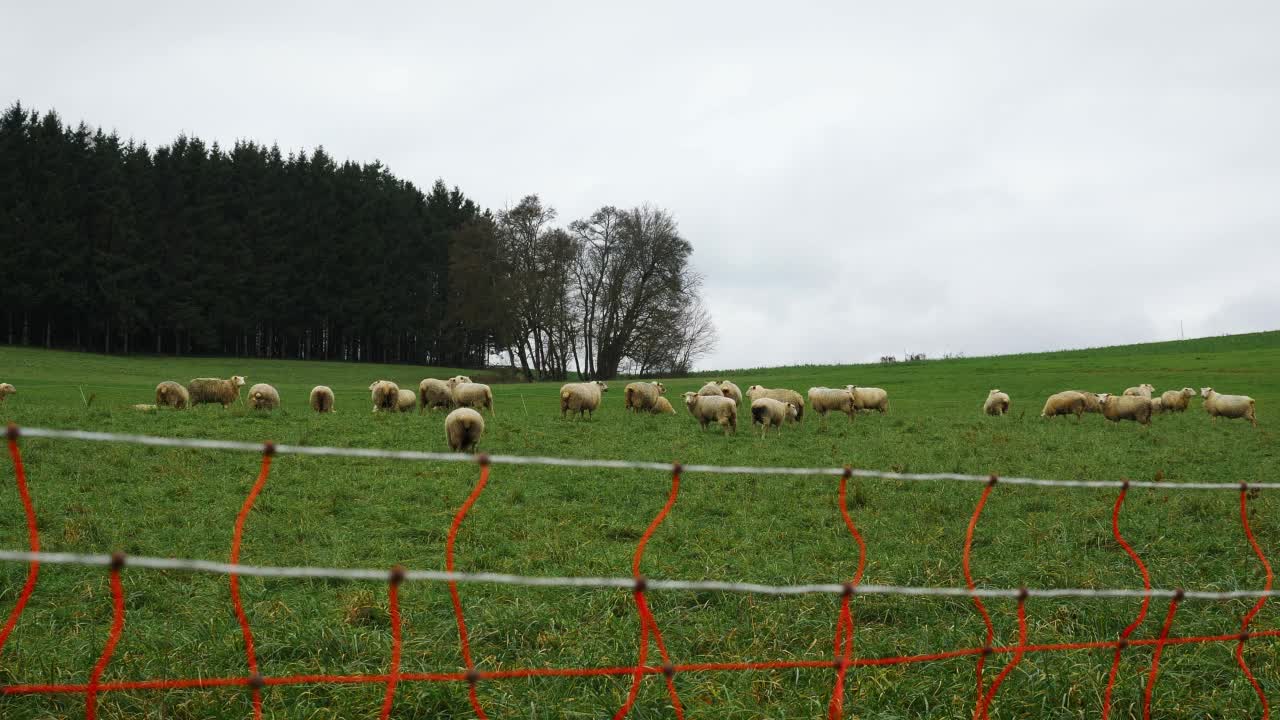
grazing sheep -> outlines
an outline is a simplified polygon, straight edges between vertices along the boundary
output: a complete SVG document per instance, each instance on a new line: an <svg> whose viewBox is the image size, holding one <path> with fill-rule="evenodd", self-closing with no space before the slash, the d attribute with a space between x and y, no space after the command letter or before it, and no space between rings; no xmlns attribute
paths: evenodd
<svg viewBox="0 0 1280 720"><path fill-rule="evenodd" d="M171 407L177 409L186 409L190 404L190 395L186 387L175 381L165 381L157 384L155 395L155 405L159 407Z"/></svg>
<svg viewBox="0 0 1280 720"><path fill-rule="evenodd" d="M318 413L328 413L334 411L335 399L334 393L329 387L320 385L313 388L310 393L309 402L311 409Z"/></svg>
<svg viewBox="0 0 1280 720"><path fill-rule="evenodd" d="M693 417L698 420L704 431L712 421L719 423L727 436L731 428L736 435L737 425L737 408L731 399L720 395L702 395L692 392L685 392L684 398L686 406Z"/></svg>
<svg viewBox="0 0 1280 720"><path fill-rule="evenodd" d="M445 420L445 431L448 444L451 450L455 452L474 452L484 432L485 422L481 414L475 410L467 407L463 407L454 410L448 414Z"/></svg>
<svg viewBox="0 0 1280 720"><path fill-rule="evenodd" d="M16 394L17 392L16 388L11 384L7 383L0 383L0 404L2 404L9 395Z"/></svg>
<svg viewBox="0 0 1280 720"><path fill-rule="evenodd" d="M1132 420L1144 425L1149 425L1152 412L1152 404L1149 398L1138 395L1127 395L1117 396L1103 393L1099 395L1099 399L1102 404L1102 415L1112 422L1119 422L1123 420Z"/></svg>
<svg viewBox="0 0 1280 720"><path fill-rule="evenodd" d="M717 396L722 397L724 396L724 392L720 385L720 381L714 381L704 384L697 393L699 396Z"/></svg>
<svg viewBox="0 0 1280 720"><path fill-rule="evenodd" d="M472 383L463 376L457 376L447 381L455 404L460 407L473 407L486 408L496 416L494 409L492 391L487 384Z"/></svg>
<svg viewBox="0 0 1280 720"><path fill-rule="evenodd" d="M430 409L442 408L447 409L453 408L454 403L452 393L447 382L432 378L427 378L420 381L419 390L420 413ZM470 382L468 378L465 382Z"/></svg>
<svg viewBox="0 0 1280 720"><path fill-rule="evenodd" d="M846 413L852 423L856 412L855 400L851 391L847 389L834 389L823 387L812 387L808 389L808 398L811 408L824 420L827 413L831 410ZM755 404L754 400L752 406L754 412Z"/></svg>
<svg viewBox="0 0 1280 720"><path fill-rule="evenodd" d="M739 386L730 381L725 380L719 383L724 396L733 399L735 403L740 405L742 402L743 394Z"/></svg>
<svg viewBox="0 0 1280 720"><path fill-rule="evenodd" d="M779 434L783 423L788 420L795 420L797 413L797 406L793 403L786 403L770 398L758 398L751 403L752 425L758 424L762 425L762 439L766 435L768 427L777 426Z"/></svg>
<svg viewBox="0 0 1280 720"><path fill-rule="evenodd" d="M417 394L412 390L402 388L398 388L397 397L397 410L401 412L411 412L417 405Z"/></svg>
<svg viewBox="0 0 1280 720"><path fill-rule="evenodd" d="M1085 398L1084 411L1087 413L1102 413L1102 405L1099 399L1099 394L1087 391L1074 391L1079 393Z"/></svg>
<svg viewBox="0 0 1280 720"><path fill-rule="evenodd" d="M192 406L205 403L219 403L224 407L239 400L240 388L244 386L246 379L242 376L233 376L229 379L207 378L196 378L190 381L187 386L189 397L189 402Z"/></svg>
<svg viewBox="0 0 1280 720"><path fill-rule="evenodd" d="M886 412L889 406L888 392L880 388L870 387L860 387L853 385L848 385L844 388L853 394L855 409L862 411L876 410L882 414Z"/></svg>
<svg viewBox="0 0 1280 720"><path fill-rule="evenodd" d="M280 404L280 398L278 392L273 386L263 383L259 383L251 387L248 393L247 400L248 405L251 409L258 410L273 410L278 408Z"/></svg>
<svg viewBox="0 0 1280 720"><path fill-rule="evenodd" d="M447 383L451 382L455 384L466 383L472 383L472 379L467 376L462 375L458 375L448 379L446 382Z"/></svg>
<svg viewBox="0 0 1280 720"><path fill-rule="evenodd" d="M1154 386L1144 383L1142 385L1125 389L1122 395L1129 396L1138 396L1150 399L1154 390Z"/></svg>
<svg viewBox="0 0 1280 720"><path fill-rule="evenodd" d="M595 410L599 409L602 399L602 393L608 390L607 383L600 381L592 382L567 383L560 388L560 406L563 420L569 412L576 412L580 420L584 412L592 417Z"/></svg>
<svg viewBox="0 0 1280 720"><path fill-rule="evenodd" d="M369 387L373 404L373 412L392 411L398 409L400 389L396 383L384 380L376 380Z"/></svg>
<svg viewBox="0 0 1280 720"><path fill-rule="evenodd" d="M667 398L659 396L650 412L654 414L675 414L675 410Z"/></svg>
<svg viewBox="0 0 1280 720"><path fill-rule="evenodd" d="M983 410L986 415L1001 416L1005 414L1009 411L1010 403L1009 395L997 389L991 389L988 396L983 406Z"/></svg>
<svg viewBox="0 0 1280 720"><path fill-rule="evenodd" d="M1242 418L1249 419L1253 426L1257 427L1255 400L1249 396L1220 394L1210 387L1201 388L1201 393L1206 411L1215 421L1220 417L1225 417L1229 419Z"/></svg>
<svg viewBox="0 0 1280 720"><path fill-rule="evenodd" d="M805 403L803 398L798 392L785 388L771 389L757 385L753 385L748 388L747 397L752 402L762 397L768 397L785 403L789 402L797 405L797 414L795 420L798 422L802 421Z"/></svg>
<svg viewBox="0 0 1280 720"><path fill-rule="evenodd" d="M1196 392L1193 388L1185 387L1180 390L1169 390L1164 392L1160 397L1165 412L1183 412L1188 408L1191 398L1196 396Z"/></svg>
<svg viewBox="0 0 1280 720"><path fill-rule="evenodd" d="M1074 413L1079 421L1085 411L1086 403L1085 393L1074 391L1063 391L1050 396L1047 400L1042 411L1041 417L1052 417L1060 415L1066 415Z"/></svg>
<svg viewBox="0 0 1280 720"><path fill-rule="evenodd" d="M646 411L652 411L659 397L666 393L666 387L661 382L633 382L624 387L624 408L633 412Z"/></svg>
<svg viewBox="0 0 1280 720"><path fill-rule="evenodd" d="M1163 413L1165 409L1162 397L1154 397L1150 399L1151 407L1151 411L1153 415Z"/></svg>

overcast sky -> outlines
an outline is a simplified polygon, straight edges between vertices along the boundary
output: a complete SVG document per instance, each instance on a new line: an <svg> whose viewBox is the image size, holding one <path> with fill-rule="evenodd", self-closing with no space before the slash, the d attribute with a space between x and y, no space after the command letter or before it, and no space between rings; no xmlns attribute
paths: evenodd
<svg viewBox="0 0 1280 720"><path fill-rule="evenodd" d="M1280 328L1280 2L857 3L577 3L42 3L5 0L0 35L0 97L160 145L183 132L225 144L247 138L292 149L322 146L339 158L384 162L398 175L426 187L438 177L495 210L536 192L568 222L602 205L656 204L672 211L692 244L721 340L706 368L868 360L905 352L987 354L1178 338L1181 321L1187 337Z"/></svg>

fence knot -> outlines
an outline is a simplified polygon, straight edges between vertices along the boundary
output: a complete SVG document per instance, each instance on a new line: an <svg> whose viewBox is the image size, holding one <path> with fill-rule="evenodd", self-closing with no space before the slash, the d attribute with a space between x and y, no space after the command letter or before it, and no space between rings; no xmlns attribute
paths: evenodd
<svg viewBox="0 0 1280 720"><path fill-rule="evenodd" d="M263 676L259 673L252 673L248 679L248 685L255 690L260 690L264 688L266 684Z"/></svg>
<svg viewBox="0 0 1280 720"><path fill-rule="evenodd" d="M476 463L482 467L486 467L490 465L490 456L485 453L481 453L476 456Z"/></svg>
<svg viewBox="0 0 1280 720"><path fill-rule="evenodd" d="M672 462L672 470L674 474L681 474L683 471L683 466L681 462L677 460Z"/></svg>
<svg viewBox="0 0 1280 720"><path fill-rule="evenodd" d="M263 444L263 455L269 457L275 455L277 451L277 447L275 443L271 441L268 441Z"/></svg>
<svg viewBox="0 0 1280 720"><path fill-rule="evenodd" d="M635 576L633 590L636 594L641 594L647 591L648 587L647 579L643 576Z"/></svg>
<svg viewBox="0 0 1280 720"><path fill-rule="evenodd" d="M987 486L993 486L997 484L998 480L998 476L995 474L991 474L988 479Z"/></svg>
<svg viewBox="0 0 1280 720"><path fill-rule="evenodd" d="M390 584L397 586L401 584L405 579L406 575L406 571L404 567L399 565L395 565L390 569L389 576L389 580Z"/></svg>
<svg viewBox="0 0 1280 720"><path fill-rule="evenodd" d="M20 436L20 430L17 424L13 422L7 423L6 435L9 441L16 441Z"/></svg>
<svg viewBox="0 0 1280 720"><path fill-rule="evenodd" d="M126 559L125 553L117 551L112 554L109 566L112 571L119 571L125 565Z"/></svg>
<svg viewBox="0 0 1280 720"><path fill-rule="evenodd" d="M669 662L662 665L662 671L664 675L669 679L673 677L675 673L675 666Z"/></svg>
<svg viewBox="0 0 1280 720"><path fill-rule="evenodd" d="M467 669L464 678L468 684L474 685L480 680L480 672L473 667Z"/></svg>

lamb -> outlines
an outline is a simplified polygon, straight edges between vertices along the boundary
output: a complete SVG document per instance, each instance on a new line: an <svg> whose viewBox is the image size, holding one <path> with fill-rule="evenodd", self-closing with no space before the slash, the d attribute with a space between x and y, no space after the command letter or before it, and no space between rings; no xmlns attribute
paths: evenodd
<svg viewBox="0 0 1280 720"><path fill-rule="evenodd" d="M1086 403L1085 393L1070 390L1057 393L1048 398L1041 413L1041 417L1052 417L1060 415L1066 415L1074 413L1079 421L1085 411Z"/></svg>
<svg viewBox="0 0 1280 720"><path fill-rule="evenodd" d="M808 399L813 411L819 414L820 418L824 420L827 413L831 410L846 413L852 423L856 412L856 407L853 393L847 389L834 389L823 387L811 387L808 391ZM754 412L755 402L753 401L752 407Z"/></svg>
<svg viewBox="0 0 1280 720"><path fill-rule="evenodd" d="M608 390L607 383L600 381L593 382L567 383L560 388L560 406L563 420L569 412L576 412L580 420L584 412L592 417L595 410L599 409L602 399L602 393Z"/></svg>
<svg viewBox="0 0 1280 720"><path fill-rule="evenodd" d="M420 412L424 412L429 409L443 408L448 409L452 408L454 404L452 393L447 382L432 378L422 379L419 385L419 392Z"/></svg>
<svg viewBox="0 0 1280 720"><path fill-rule="evenodd" d="M1149 398L1138 395L1127 395L1117 396L1104 393L1098 396L1101 403L1103 416L1114 423L1123 420L1132 420L1144 425L1149 425L1152 412L1152 404Z"/></svg>
<svg viewBox="0 0 1280 720"><path fill-rule="evenodd" d="M411 412L417 405L417 394L412 390L402 388L398 388L396 406L398 411L403 412Z"/></svg>
<svg viewBox="0 0 1280 720"><path fill-rule="evenodd" d="M869 387L860 387L853 385L848 385L844 388L852 393L856 410L876 410L882 414L886 412L889 406L889 402L887 392L881 388Z"/></svg>
<svg viewBox="0 0 1280 720"><path fill-rule="evenodd" d="M492 392L489 386L485 384L473 383L464 376L456 376L447 381L454 403L460 407L476 407L487 408L491 414L496 415L493 406L493 399Z"/></svg>
<svg viewBox="0 0 1280 720"><path fill-rule="evenodd" d="M666 393L666 387L661 382L635 382L627 385L624 389L624 408L633 412L644 411L652 411L659 397Z"/></svg>
<svg viewBox="0 0 1280 720"><path fill-rule="evenodd" d="M1190 399L1197 394L1193 388L1185 387L1180 390L1169 390L1164 392L1160 397L1165 412L1184 412L1188 407L1190 403Z"/></svg>
<svg viewBox="0 0 1280 720"><path fill-rule="evenodd" d="M384 380L376 380L369 387L373 404L373 412L397 410L399 401L399 388L396 383Z"/></svg>
<svg viewBox="0 0 1280 720"><path fill-rule="evenodd" d="M709 396L687 391L684 395L685 404L691 415L698 420L704 431L712 421L719 423L724 430L725 435L729 434L730 428L736 435L737 425L737 417L736 406L731 399L720 395Z"/></svg>
<svg viewBox="0 0 1280 720"><path fill-rule="evenodd" d="M785 388L771 389L757 385L753 385L748 388L747 397L752 402L762 397L768 397L785 403L790 402L797 406L796 422L802 421L805 403L803 398L798 392Z"/></svg>
<svg viewBox="0 0 1280 720"><path fill-rule="evenodd" d="M248 405L251 409L258 410L273 410L278 408L280 404L280 398L277 390L269 384L259 383L251 387L248 393L247 400Z"/></svg>
<svg viewBox="0 0 1280 720"><path fill-rule="evenodd" d="M1150 399L1154 390L1154 386L1144 383L1142 385L1125 389L1122 395L1129 396L1138 396Z"/></svg>
<svg viewBox="0 0 1280 720"><path fill-rule="evenodd" d="M983 406L983 410L986 415L1001 416L1005 414L1009 411L1010 403L1009 395L997 389L991 389L988 396Z"/></svg>
<svg viewBox="0 0 1280 720"><path fill-rule="evenodd" d="M1253 426L1257 427L1255 400L1249 396L1220 394L1210 387L1201 388L1201 394L1206 412L1216 421L1218 417L1225 417L1229 419L1242 418L1249 419Z"/></svg>
<svg viewBox="0 0 1280 720"><path fill-rule="evenodd" d="M1151 411L1153 415L1163 413L1165 408L1162 397L1154 397L1150 399L1151 407Z"/></svg>
<svg viewBox="0 0 1280 720"><path fill-rule="evenodd" d="M189 397L189 402L192 406L204 403L219 403L224 407L239 400L240 388L244 386L246 379L242 376L233 376L229 379L207 378L196 378L190 381L187 386Z"/></svg>
<svg viewBox="0 0 1280 720"><path fill-rule="evenodd" d="M793 403L786 403L770 398L760 398L753 401L751 405L751 410L753 427L759 423L762 427L762 438L764 438L770 425L777 426L779 434L783 424L788 419L794 421L797 414L797 406Z"/></svg>
<svg viewBox="0 0 1280 720"><path fill-rule="evenodd" d="M723 395L734 400L735 404L742 404L743 394L739 386L730 381L725 380L719 383Z"/></svg>
<svg viewBox="0 0 1280 720"><path fill-rule="evenodd" d="M650 412L654 414L675 414L675 410L667 398L659 396Z"/></svg>
<svg viewBox="0 0 1280 720"><path fill-rule="evenodd" d="M1087 391L1074 391L1080 393L1084 398L1085 403L1084 410L1087 413L1102 413L1102 405L1099 399L1099 394Z"/></svg>
<svg viewBox="0 0 1280 720"><path fill-rule="evenodd" d="M9 395L16 394L17 392L16 388L11 383L0 383L0 404L2 404Z"/></svg>
<svg viewBox="0 0 1280 720"><path fill-rule="evenodd" d="M320 385L313 388L310 393L309 402L311 409L318 413L328 413L334 411L335 398L333 392L329 387Z"/></svg>
<svg viewBox="0 0 1280 720"><path fill-rule="evenodd" d="M455 452L474 452L484 432L485 422L481 414L475 410L468 407L461 407L450 412L445 420L445 434L450 449Z"/></svg>
<svg viewBox="0 0 1280 720"><path fill-rule="evenodd" d="M724 393L719 381L713 381L705 384L701 387L697 394L701 396L716 396L723 397Z"/></svg>
<svg viewBox="0 0 1280 720"><path fill-rule="evenodd" d="M191 404L189 390L176 381L163 381L156 386L155 397L155 406L160 407L171 407L177 409L185 409Z"/></svg>

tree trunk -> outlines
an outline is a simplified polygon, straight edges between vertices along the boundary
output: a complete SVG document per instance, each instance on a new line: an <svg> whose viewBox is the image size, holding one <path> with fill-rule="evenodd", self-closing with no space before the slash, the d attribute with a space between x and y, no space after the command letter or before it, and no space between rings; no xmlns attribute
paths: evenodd
<svg viewBox="0 0 1280 720"><path fill-rule="evenodd" d="M105 321L106 323L104 341L104 354L111 354L111 322L109 316Z"/></svg>
<svg viewBox="0 0 1280 720"><path fill-rule="evenodd" d="M51 348L52 332L52 323L51 318L46 318L46 328L45 339L44 344L46 349Z"/></svg>

